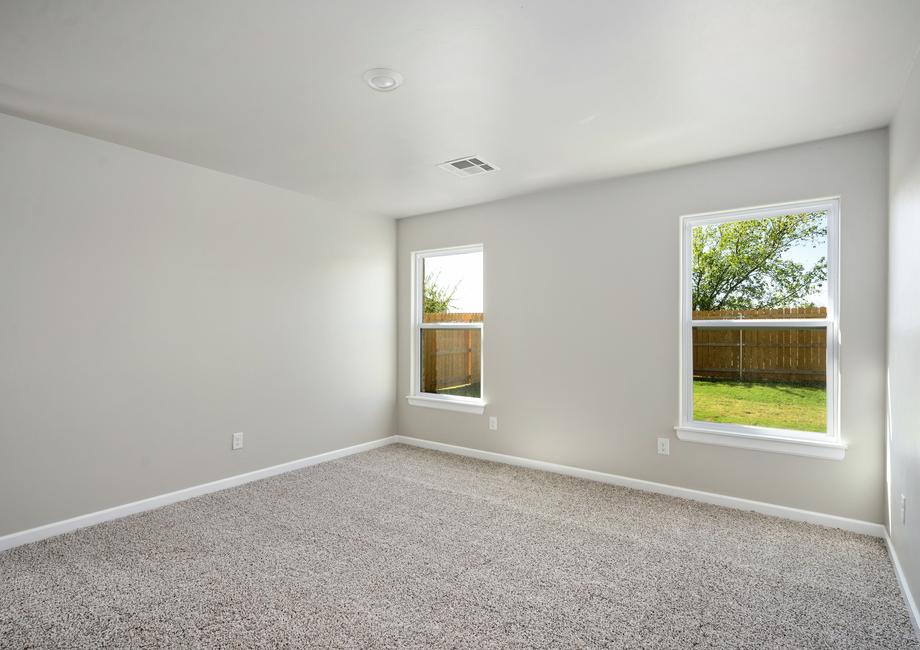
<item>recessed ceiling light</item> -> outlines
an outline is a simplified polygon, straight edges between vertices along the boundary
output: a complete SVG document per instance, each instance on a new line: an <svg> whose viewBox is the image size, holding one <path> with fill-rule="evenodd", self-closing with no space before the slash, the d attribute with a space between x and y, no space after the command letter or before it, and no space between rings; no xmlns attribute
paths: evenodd
<svg viewBox="0 0 920 650"><path fill-rule="evenodd" d="M381 92L388 92L394 90L402 84L403 78L400 73L390 69L384 68L377 68L368 70L364 73L363 77L370 87Z"/></svg>

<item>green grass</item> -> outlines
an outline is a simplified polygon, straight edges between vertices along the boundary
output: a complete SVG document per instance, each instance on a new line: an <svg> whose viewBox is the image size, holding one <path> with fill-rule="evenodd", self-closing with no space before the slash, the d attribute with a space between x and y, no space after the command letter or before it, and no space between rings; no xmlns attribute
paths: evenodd
<svg viewBox="0 0 920 650"><path fill-rule="evenodd" d="M826 391L824 387L782 383L755 383L731 381L716 381L694 380L693 391L694 419L700 421L740 424L816 432L826 432Z"/></svg>
<svg viewBox="0 0 920 650"><path fill-rule="evenodd" d="M481 396L481 388L479 383L473 383L464 385L439 389L437 391L438 394L467 397L480 398Z"/></svg>

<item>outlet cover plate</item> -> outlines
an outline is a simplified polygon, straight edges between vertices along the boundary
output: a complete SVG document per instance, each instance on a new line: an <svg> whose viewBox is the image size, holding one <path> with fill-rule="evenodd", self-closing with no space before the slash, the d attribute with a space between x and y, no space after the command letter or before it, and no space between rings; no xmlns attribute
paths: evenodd
<svg viewBox="0 0 920 650"><path fill-rule="evenodd" d="M657 439L657 453L661 455L669 455L669 447L670 439L661 437Z"/></svg>

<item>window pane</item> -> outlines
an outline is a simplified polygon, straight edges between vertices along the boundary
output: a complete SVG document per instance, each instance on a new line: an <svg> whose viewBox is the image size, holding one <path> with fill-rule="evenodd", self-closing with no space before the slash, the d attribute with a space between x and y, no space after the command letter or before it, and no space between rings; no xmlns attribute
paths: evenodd
<svg viewBox="0 0 920 650"><path fill-rule="evenodd" d="M827 332L825 328L698 328L693 328L693 419L697 421L727 423L826 433L826 348Z"/></svg>
<svg viewBox="0 0 920 650"><path fill-rule="evenodd" d="M481 398L481 376L480 372L481 346L481 329L421 329L421 391L425 393Z"/></svg>
<svg viewBox="0 0 920 650"><path fill-rule="evenodd" d="M828 295L827 284L827 211L786 215L764 219L743 220L695 226L692 233L692 265L690 281L693 318L698 320L729 319L823 318L827 316Z"/></svg>
<svg viewBox="0 0 920 650"><path fill-rule="evenodd" d="M438 255L427 257L423 260L423 322L481 322L483 318L483 271L482 267L483 255L479 252L448 255Z"/></svg>

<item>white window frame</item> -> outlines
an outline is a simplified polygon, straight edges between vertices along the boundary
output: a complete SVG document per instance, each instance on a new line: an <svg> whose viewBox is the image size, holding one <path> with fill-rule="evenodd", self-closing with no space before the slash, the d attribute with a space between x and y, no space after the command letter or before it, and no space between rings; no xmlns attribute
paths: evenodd
<svg viewBox="0 0 920 650"><path fill-rule="evenodd" d="M411 267L412 271L411 294L410 385L407 397L408 403L413 406L426 407L482 415L487 402L483 399L421 392L421 330L426 329L480 329L480 378L481 396L485 396L483 353L485 342L483 323L444 322L428 323L423 322L424 309L423 305L424 259L433 257L471 253L484 253L483 244L474 244L455 247L416 251L411 254Z"/></svg>
<svg viewBox="0 0 920 650"><path fill-rule="evenodd" d="M680 283L680 377L679 425L675 429L679 440L835 460L843 459L847 445L840 437L839 416L839 392L840 382L839 351L840 201L838 197L681 216ZM692 266L692 232L694 227L733 221L771 218L790 214L827 211L827 227L828 298L827 319L693 320L690 281ZM827 332L827 434L736 424L697 421L693 419L693 356L692 333L694 327L733 328L824 328Z"/></svg>

